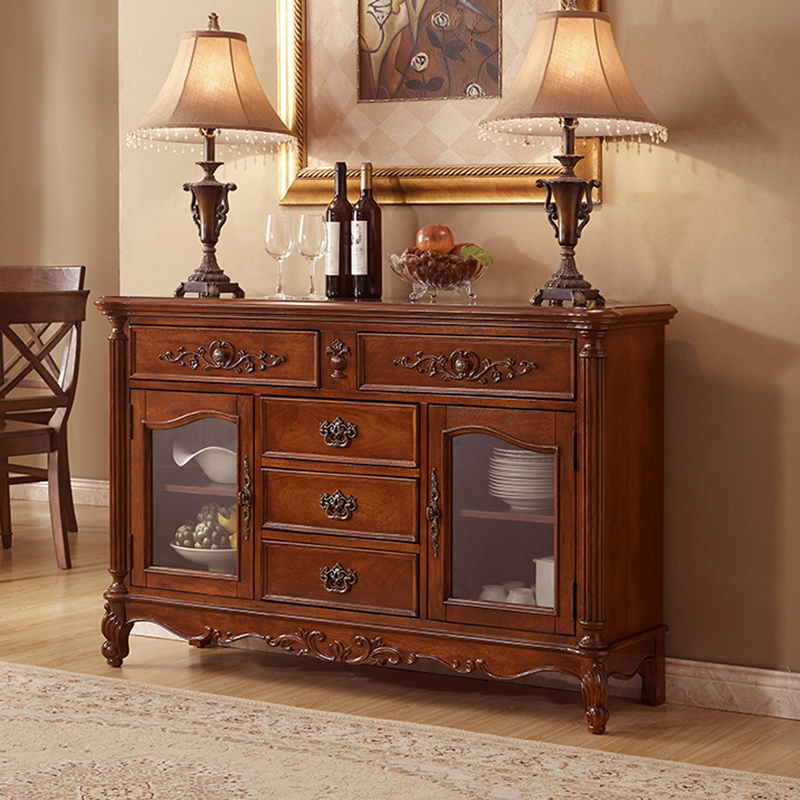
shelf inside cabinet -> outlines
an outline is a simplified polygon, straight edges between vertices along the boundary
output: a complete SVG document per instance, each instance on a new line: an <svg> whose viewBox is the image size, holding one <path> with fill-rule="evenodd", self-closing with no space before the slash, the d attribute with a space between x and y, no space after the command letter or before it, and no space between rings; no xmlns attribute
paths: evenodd
<svg viewBox="0 0 800 800"><path fill-rule="evenodd" d="M555 520L554 514L534 514L512 511L494 511L475 509L460 509L460 515L464 517L489 519L509 521L529 522L540 523L553 524Z"/></svg>
<svg viewBox="0 0 800 800"><path fill-rule="evenodd" d="M202 495L208 495L232 497L237 497L237 487L233 484L225 484L209 483L201 486L195 485L169 484L164 484L160 487L164 492L185 494Z"/></svg>

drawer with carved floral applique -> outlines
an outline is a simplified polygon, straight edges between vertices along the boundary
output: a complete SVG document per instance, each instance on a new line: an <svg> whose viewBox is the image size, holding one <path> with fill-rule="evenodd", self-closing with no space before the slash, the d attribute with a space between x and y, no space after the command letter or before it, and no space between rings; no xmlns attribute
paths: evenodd
<svg viewBox="0 0 800 800"><path fill-rule="evenodd" d="M565 399L573 399L575 395L575 342L570 339L546 339L415 336L398 337L380 334L363 334L359 338L361 372L359 378L359 389L463 394L469 392Z"/></svg>
<svg viewBox="0 0 800 800"><path fill-rule="evenodd" d="M134 378L154 378L181 381L202 379L204 383L237 381L265 385L316 387L318 382L317 345L318 333L311 331L213 329L186 327L131 327L131 347Z"/></svg>

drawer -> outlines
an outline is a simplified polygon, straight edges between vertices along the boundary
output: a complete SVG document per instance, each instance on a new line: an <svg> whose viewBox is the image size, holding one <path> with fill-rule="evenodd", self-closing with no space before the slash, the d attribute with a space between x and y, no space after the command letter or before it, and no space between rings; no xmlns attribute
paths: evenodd
<svg viewBox="0 0 800 800"><path fill-rule="evenodd" d="M267 528L310 531L325 534L371 537L389 540L416 542L418 529L418 483L416 479L271 469L263 470L265 506L263 526Z"/></svg>
<svg viewBox="0 0 800 800"><path fill-rule="evenodd" d="M569 339L543 339L417 336L398 337L381 334L364 334L359 337L360 388L364 389L450 393L495 393L568 399L575 398L575 344Z"/></svg>
<svg viewBox="0 0 800 800"><path fill-rule="evenodd" d="M418 558L416 554L399 553L271 542L265 542L262 546L264 584L261 599L324 606L344 607L352 609L414 616L418 616Z"/></svg>
<svg viewBox="0 0 800 800"><path fill-rule="evenodd" d="M317 333L312 331L288 331L221 329L205 329L189 327L140 328L132 327L131 334L133 376L138 378L149 377L182 381L196 377L206 382L237 382L270 385L295 385L316 387L318 379L317 349Z"/></svg>
<svg viewBox="0 0 800 800"><path fill-rule="evenodd" d="M296 458L328 462L336 461L410 467L418 466L418 408L414 405L385 404L335 401L263 399L262 412L264 437L263 446L265 456Z"/></svg>

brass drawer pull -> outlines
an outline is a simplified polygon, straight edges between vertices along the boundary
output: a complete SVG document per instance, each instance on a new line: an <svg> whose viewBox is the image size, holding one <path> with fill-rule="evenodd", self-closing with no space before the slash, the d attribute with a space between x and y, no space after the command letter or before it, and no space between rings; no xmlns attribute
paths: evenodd
<svg viewBox="0 0 800 800"><path fill-rule="evenodd" d="M323 566L320 571L320 579L323 581L325 590L332 593L343 594L349 591L352 585L357 582L357 573L352 569L346 569L338 561L333 567Z"/></svg>
<svg viewBox="0 0 800 800"><path fill-rule="evenodd" d="M319 432L323 437L326 445L332 447L337 447L342 448L347 446L351 440L357 436L358 432L357 427L354 423L345 422L338 416L331 422L327 421L320 423Z"/></svg>
<svg viewBox="0 0 800 800"><path fill-rule="evenodd" d="M324 493L320 498L320 505L326 512L327 517L331 519L346 520L350 518L352 513L356 511L358 507L356 498L352 495L346 496L338 489L331 495Z"/></svg>

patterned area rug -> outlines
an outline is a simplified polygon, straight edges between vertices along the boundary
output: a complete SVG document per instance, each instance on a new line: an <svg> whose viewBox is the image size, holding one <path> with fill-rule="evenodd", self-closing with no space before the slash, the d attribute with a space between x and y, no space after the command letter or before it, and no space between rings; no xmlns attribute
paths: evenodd
<svg viewBox="0 0 800 800"><path fill-rule="evenodd" d="M0 797L4 800L296 800L389 800L699 800L800 800L800 781L598 752L501 737L460 732L449 729L354 717L151 686L132 682L0 663Z"/></svg>

